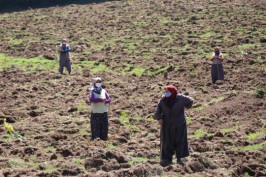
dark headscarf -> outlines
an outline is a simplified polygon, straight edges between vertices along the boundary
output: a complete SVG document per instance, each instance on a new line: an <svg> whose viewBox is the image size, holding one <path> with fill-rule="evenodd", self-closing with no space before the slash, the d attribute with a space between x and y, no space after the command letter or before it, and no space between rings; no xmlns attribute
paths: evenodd
<svg viewBox="0 0 266 177"><path fill-rule="evenodd" d="M172 104L176 103L174 102L177 95L177 89L176 87L172 85L169 85L165 87L164 90L170 92L171 92L171 96L169 97L165 97L167 96L163 95L163 99L165 102L167 106L172 106Z"/></svg>

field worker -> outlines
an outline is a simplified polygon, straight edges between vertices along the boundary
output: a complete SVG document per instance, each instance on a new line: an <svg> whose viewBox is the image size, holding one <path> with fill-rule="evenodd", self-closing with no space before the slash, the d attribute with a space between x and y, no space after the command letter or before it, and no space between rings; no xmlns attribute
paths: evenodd
<svg viewBox="0 0 266 177"><path fill-rule="evenodd" d="M100 78L94 78L93 81L93 86L90 91L89 94L89 99L92 104L91 105L91 131L92 135L91 139L93 140L97 138L99 138L102 140L107 140L108 136L108 105L111 101L109 95L106 90L102 88L102 79Z"/></svg>
<svg viewBox="0 0 266 177"><path fill-rule="evenodd" d="M59 50L60 54L59 69L59 71L62 75L63 73L63 68L66 67L68 71L69 75L71 72L71 68L70 53L71 48L70 48L69 44L68 44L66 39L63 39L62 44L61 42Z"/></svg>
<svg viewBox="0 0 266 177"><path fill-rule="evenodd" d="M181 158L189 156L188 142L187 137L187 133L186 116L184 112L185 108L191 108L193 103L193 99L187 96L181 94L177 94L177 87L171 85L164 87L164 94L161 99L160 99L156 109L155 118L159 123L161 127L160 138L160 163L163 167L172 164L172 156L176 153L177 163L183 163Z"/></svg>
<svg viewBox="0 0 266 177"><path fill-rule="evenodd" d="M220 49L219 47L216 47L212 57L211 59L212 63L211 71L212 83L212 85L213 83L214 85L217 80L224 80L223 62L224 59Z"/></svg>

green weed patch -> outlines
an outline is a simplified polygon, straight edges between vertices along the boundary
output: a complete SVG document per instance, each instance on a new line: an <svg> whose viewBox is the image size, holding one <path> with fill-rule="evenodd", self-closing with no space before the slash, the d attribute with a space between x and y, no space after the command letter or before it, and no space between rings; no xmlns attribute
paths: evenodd
<svg viewBox="0 0 266 177"><path fill-rule="evenodd" d="M142 157L132 157L130 161L128 162L131 166L132 165L136 163L144 163L148 161L148 158Z"/></svg>
<svg viewBox="0 0 266 177"><path fill-rule="evenodd" d="M8 166L13 167L28 167L29 164L23 160L19 159L12 159L8 161Z"/></svg>
<svg viewBox="0 0 266 177"><path fill-rule="evenodd" d="M215 103L221 101L225 98L224 96L221 96L211 99L210 103Z"/></svg>
<svg viewBox="0 0 266 177"><path fill-rule="evenodd" d="M108 144L107 147L109 149L116 149L118 147L112 144Z"/></svg>
<svg viewBox="0 0 266 177"><path fill-rule="evenodd" d="M23 43L23 40L19 39L10 39L9 44L15 45L19 45L19 44Z"/></svg>
<svg viewBox="0 0 266 177"><path fill-rule="evenodd" d="M128 119L129 111L121 111L120 114L119 121L122 123L129 123L129 117Z"/></svg>
<svg viewBox="0 0 266 177"><path fill-rule="evenodd" d="M205 130L199 129L195 131L194 135L190 136L193 138L198 138L202 137L209 134L208 133L208 132L203 131Z"/></svg>
<svg viewBox="0 0 266 177"><path fill-rule="evenodd" d="M56 150L57 149L53 146L49 146L44 149L48 152L55 152Z"/></svg>
<svg viewBox="0 0 266 177"><path fill-rule="evenodd" d="M254 94L253 95L257 98L263 98L266 93L266 89L261 88L257 88L254 92Z"/></svg>
<svg viewBox="0 0 266 177"><path fill-rule="evenodd" d="M30 59L15 57L10 57L3 54L0 54L0 70L2 69L14 67L17 67L27 71L35 71L36 69L47 70L54 69L58 67L58 63L56 61L44 59L43 57L29 58Z"/></svg>
<svg viewBox="0 0 266 177"><path fill-rule="evenodd" d="M162 73L170 67L168 66L163 66L165 67L161 67L159 68L154 70L150 70L148 71L148 75L157 75L161 73Z"/></svg>
<svg viewBox="0 0 266 177"><path fill-rule="evenodd" d="M261 150L266 149L266 141L263 142L258 144L257 144L245 146L238 148L241 150L248 151L257 150Z"/></svg>
<svg viewBox="0 0 266 177"><path fill-rule="evenodd" d="M223 133L226 133L234 131L236 131L241 127L239 126L233 126L235 127L230 127L221 129L222 134Z"/></svg>
<svg viewBox="0 0 266 177"><path fill-rule="evenodd" d="M144 68L142 68L138 67L140 68L137 67L133 69L130 73L131 75L135 75L139 77L140 76L143 74L146 69Z"/></svg>
<svg viewBox="0 0 266 177"><path fill-rule="evenodd" d="M186 119L187 125L189 125L193 122L192 121L191 117L187 117Z"/></svg>
<svg viewBox="0 0 266 177"><path fill-rule="evenodd" d="M265 136L266 132L266 129L264 129L264 130L252 133L250 133L246 136L249 140L253 140L258 139L264 136Z"/></svg>
<svg viewBox="0 0 266 177"><path fill-rule="evenodd" d="M207 107L205 106L199 106L192 108L197 111L201 111L205 109Z"/></svg>

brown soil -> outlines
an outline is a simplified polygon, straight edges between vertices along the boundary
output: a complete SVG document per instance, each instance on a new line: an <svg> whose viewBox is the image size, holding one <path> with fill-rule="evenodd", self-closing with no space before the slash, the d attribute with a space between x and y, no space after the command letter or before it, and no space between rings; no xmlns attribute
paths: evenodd
<svg viewBox="0 0 266 177"><path fill-rule="evenodd" d="M58 74L56 69L49 71L40 69L33 72L24 71L18 67L4 68L0 70L0 124L5 119L14 126L16 131L25 136L28 140L0 139L0 175L7 176L157 176L266 176L265 157L265 145L266 105L265 98L255 98L254 93L256 88L266 88L265 53L265 3L261 1L237 1L233 2L221 1L201 1L194 3L180 0L172 1L144 1L130 0L120 2L111 2L87 5L73 5L30 10L0 15L0 52L9 55L29 58L41 55L50 59L56 59L56 48L62 37L68 37L73 49L73 72L71 76ZM187 110L187 115L192 119L188 127L190 155L183 165L174 164L164 168L159 165L159 125L151 119L154 113L156 105L162 93L162 88L169 83L176 85L182 93L191 95L195 100L194 108ZM90 108L87 99L87 92L94 76L102 77L112 100L109 113L110 128L108 141L90 141ZM227 55L225 63L226 79L224 83L211 86L210 81L210 63L205 54L210 52L216 44L220 46ZM86 69L78 70L75 66L84 60L95 61L108 67L107 72L93 72ZM139 77L132 73L134 68L145 68L143 75ZM155 69L169 67L160 73L150 74ZM250 133L262 133L255 138L247 138ZM23 43L15 44L9 41L13 39L21 39ZM262 148L244 149L252 145L262 146ZM200 129L207 133L202 136L196 136ZM0 132L3 136L6 132L1 126Z"/></svg>

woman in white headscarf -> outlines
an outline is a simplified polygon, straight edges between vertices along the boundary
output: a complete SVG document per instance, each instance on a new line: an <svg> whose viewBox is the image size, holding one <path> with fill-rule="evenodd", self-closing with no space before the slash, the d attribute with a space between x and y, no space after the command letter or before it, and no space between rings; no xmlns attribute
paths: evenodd
<svg viewBox="0 0 266 177"><path fill-rule="evenodd" d="M102 79L100 78L94 78L93 81L93 86L90 91L89 94L89 99L92 104L91 105L91 132L92 134L91 139L93 140L97 138L99 138L102 140L107 140L108 136L108 105L111 101L110 97L106 90L102 88Z"/></svg>

